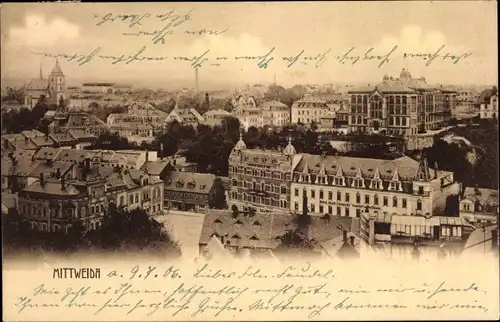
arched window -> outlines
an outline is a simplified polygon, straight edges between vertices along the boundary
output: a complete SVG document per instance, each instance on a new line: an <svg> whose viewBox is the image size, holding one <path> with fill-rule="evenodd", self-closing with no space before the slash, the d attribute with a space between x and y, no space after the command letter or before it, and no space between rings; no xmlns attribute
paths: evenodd
<svg viewBox="0 0 500 322"><path fill-rule="evenodd" d="M378 196L376 193L374 196L374 204L377 205L378 205L379 199L378 200Z"/></svg>

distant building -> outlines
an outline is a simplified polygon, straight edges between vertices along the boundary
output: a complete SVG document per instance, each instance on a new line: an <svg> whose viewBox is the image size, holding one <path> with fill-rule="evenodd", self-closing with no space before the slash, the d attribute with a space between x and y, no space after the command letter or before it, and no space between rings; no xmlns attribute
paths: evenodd
<svg viewBox="0 0 500 322"><path fill-rule="evenodd" d="M60 99L67 100L67 92L64 75L57 59L56 58L56 63L49 75L48 79L44 79L41 66L40 69L40 74L39 79L34 79L28 82L25 88L26 94L24 104L30 108L34 107L40 99L45 99L48 104L58 105Z"/></svg>
<svg viewBox="0 0 500 322"><path fill-rule="evenodd" d="M471 88L462 88L457 91L457 106L465 107L470 110L474 109L478 102L479 97L480 93L475 90L477 89Z"/></svg>
<svg viewBox="0 0 500 322"><path fill-rule="evenodd" d="M294 102L291 108L291 123L295 124L299 123L306 124L310 124L314 122L319 124L321 122L321 118L329 113L330 109L324 100L313 98L315 97L309 97Z"/></svg>
<svg viewBox="0 0 500 322"><path fill-rule="evenodd" d="M485 90L480 94L479 101L479 115L481 119L498 119L498 98L497 91L491 89L489 90Z"/></svg>
<svg viewBox="0 0 500 322"><path fill-rule="evenodd" d="M95 82L93 83L86 83L82 84L82 91L85 93L107 93L111 94L114 93L115 89L115 83L109 83Z"/></svg>
<svg viewBox="0 0 500 322"><path fill-rule="evenodd" d="M402 69L399 78L392 78L385 74L382 83L372 86L354 88L349 91L350 98L349 125L352 131L382 131L392 135L413 135L418 133L422 128L426 130L436 129L450 120L452 111L456 108L456 94L455 90L427 84L425 77L415 78L406 70Z"/></svg>
<svg viewBox="0 0 500 322"><path fill-rule="evenodd" d="M499 199L498 190L481 188L476 188L466 187L463 192L460 201L460 216L479 227L490 224L498 224L499 208Z"/></svg>
<svg viewBox="0 0 500 322"><path fill-rule="evenodd" d="M232 115L231 114L231 113L221 109L218 109L214 110L210 110L206 112L203 116L204 120L206 121L203 123L209 126L213 126L218 125L218 126L222 125L225 118Z"/></svg>
<svg viewBox="0 0 500 322"><path fill-rule="evenodd" d="M262 103L260 107L262 111L262 126L273 126L282 127L290 123L290 110L288 106L278 101L267 101Z"/></svg>

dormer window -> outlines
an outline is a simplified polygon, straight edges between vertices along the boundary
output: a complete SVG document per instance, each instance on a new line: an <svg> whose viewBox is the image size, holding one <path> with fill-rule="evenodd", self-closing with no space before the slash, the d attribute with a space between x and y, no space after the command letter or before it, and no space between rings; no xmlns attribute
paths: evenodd
<svg viewBox="0 0 500 322"><path fill-rule="evenodd" d="M327 176L323 175L318 175L316 179L316 184L327 184Z"/></svg>
<svg viewBox="0 0 500 322"><path fill-rule="evenodd" d="M364 179L362 178L354 178L352 182L352 187L360 188L364 188L365 187L364 183Z"/></svg>
<svg viewBox="0 0 500 322"><path fill-rule="evenodd" d="M334 184L338 186L345 186L345 179L346 178L342 177L335 176L334 179Z"/></svg>
<svg viewBox="0 0 500 322"><path fill-rule="evenodd" d="M392 191L402 191L401 182L397 181L391 181L389 184L389 190Z"/></svg>
<svg viewBox="0 0 500 322"><path fill-rule="evenodd" d="M370 187L371 189L382 190L383 188L382 180L373 179L371 182Z"/></svg>

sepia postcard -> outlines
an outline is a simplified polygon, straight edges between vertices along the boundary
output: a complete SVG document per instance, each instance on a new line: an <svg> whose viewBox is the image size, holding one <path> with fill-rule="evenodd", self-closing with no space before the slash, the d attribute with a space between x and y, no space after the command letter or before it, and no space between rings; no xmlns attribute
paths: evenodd
<svg viewBox="0 0 500 322"><path fill-rule="evenodd" d="M8 321L180 321L427 320L500 319L499 270L498 32L496 1L434 1L99 3L9 3L1 5L1 146L3 278L3 320Z"/></svg>

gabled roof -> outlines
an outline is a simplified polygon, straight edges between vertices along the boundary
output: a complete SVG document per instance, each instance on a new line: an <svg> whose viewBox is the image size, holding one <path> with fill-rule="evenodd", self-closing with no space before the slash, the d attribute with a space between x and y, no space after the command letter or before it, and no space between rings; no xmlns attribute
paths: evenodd
<svg viewBox="0 0 500 322"><path fill-rule="evenodd" d="M65 188L64 190L60 182L46 182L42 185L40 181L36 181L24 189L23 188L23 192L44 194L56 196L84 196L87 192L78 190L76 187L70 184L66 184Z"/></svg>
<svg viewBox="0 0 500 322"><path fill-rule="evenodd" d="M233 218L233 214L228 211L220 211L210 210L205 216L204 222L200 239L200 244L205 245L209 242L211 237L215 236L219 237L224 236L225 241L229 239L232 246L237 245L241 247L250 247L274 249L281 244L280 236L282 236L289 230L294 230L298 228L295 215L279 214L267 214L257 213L252 216L243 214L239 214L237 218ZM311 216L311 223L308 237L319 243L342 235L342 229L355 233L359 233L359 219L348 217L339 217L331 216L327 218L315 216ZM240 237L235 245L236 239L230 237L236 234Z"/></svg>
<svg viewBox="0 0 500 322"><path fill-rule="evenodd" d="M386 180L391 180L397 168L399 177L403 180L413 180L419 167L419 162L407 156L392 160L336 156L327 156L323 159L322 155L302 154L294 155L293 162L294 165L293 172L301 173L306 167L311 174L317 174L321 167L321 162L325 162L325 169L327 175L335 176L341 168L344 176L355 176L359 168L365 178L373 178L376 172L379 172L381 179ZM431 178L434 176L434 170L429 168L428 172ZM450 172L438 171L440 176L448 175Z"/></svg>
<svg viewBox="0 0 500 322"><path fill-rule="evenodd" d="M469 200L473 202L479 201L483 205L491 205L498 206L499 200L499 195L498 190L493 189L479 188L466 187L464 191L463 199Z"/></svg>

